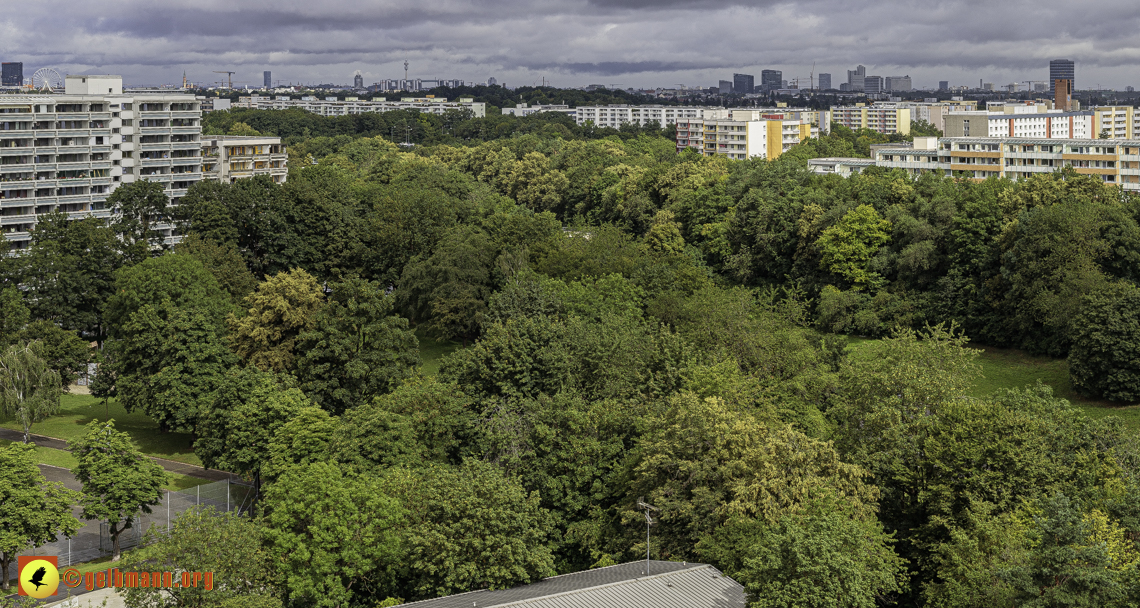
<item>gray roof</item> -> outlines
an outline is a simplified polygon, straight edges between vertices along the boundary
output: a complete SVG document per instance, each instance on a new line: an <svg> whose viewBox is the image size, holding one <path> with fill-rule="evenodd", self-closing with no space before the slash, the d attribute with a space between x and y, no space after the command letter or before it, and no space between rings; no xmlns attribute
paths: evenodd
<svg viewBox="0 0 1140 608"><path fill-rule="evenodd" d="M743 587L710 565L659 561L650 561L650 575L645 575L645 560L548 578L533 584L500 591L482 590L401 605L417 608L492 608L497 607L540 608L745 608L747 601Z"/></svg>

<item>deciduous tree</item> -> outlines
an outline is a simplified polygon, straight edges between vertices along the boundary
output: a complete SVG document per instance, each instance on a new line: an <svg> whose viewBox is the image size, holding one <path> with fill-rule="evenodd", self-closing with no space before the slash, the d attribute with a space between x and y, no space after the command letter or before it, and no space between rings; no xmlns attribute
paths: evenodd
<svg viewBox="0 0 1140 608"><path fill-rule="evenodd" d="M86 428L84 435L69 442L69 448L79 464L72 472L83 487L80 502L83 518L107 523L112 543L112 561L118 561L121 557L120 534L134 525L133 518L140 512L149 514L152 507L160 503L167 476L162 467L144 455L136 448L128 434L115 430L114 421L102 423L94 419Z"/></svg>
<svg viewBox="0 0 1140 608"><path fill-rule="evenodd" d="M258 286L257 290L246 298L244 315L229 317L230 339L234 352L249 364L267 371L289 371L293 369L296 355L295 350L297 336L313 327L316 313L323 304L322 290L313 276L301 269L294 269L269 278Z"/></svg>
<svg viewBox="0 0 1140 608"><path fill-rule="evenodd" d="M398 563L399 543L397 529L405 513L398 501L389 496L377 479L353 474L332 463L318 462L293 467L268 488L266 495L265 538L270 555L280 569L286 597L289 601L329 608L349 605L357 601L387 593L393 586L389 573Z"/></svg>
<svg viewBox="0 0 1140 608"><path fill-rule="evenodd" d="M20 444L11 444L0 449L0 586L7 592L10 583L9 569L17 556L29 549L53 542L59 534L70 536L81 527L79 521L71 514L71 506L76 498L75 493L65 488L59 482L47 482L33 461L33 446Z"/></svg>
<svg viewBox="0 0 1140 608"><path fill-rule="evenodd" d="M38 342L11 345L0 353L0 409L5 415L14 417L23 426L24 442L28 444L31 426L58 411L62 389L60 375L43 357L43 345Z"/></svg>
<svg viewBox="0 0 1140 608"><path fill-rule="evenodd" d="M297 374L305 391L318 405L338 414L389 391L419 366L418 342L406 319L394 314L394 298L385 294L379 284L358 279L348 280L330 285L329 301L313 316L313 328L299 335L297 341Z"/></svg>

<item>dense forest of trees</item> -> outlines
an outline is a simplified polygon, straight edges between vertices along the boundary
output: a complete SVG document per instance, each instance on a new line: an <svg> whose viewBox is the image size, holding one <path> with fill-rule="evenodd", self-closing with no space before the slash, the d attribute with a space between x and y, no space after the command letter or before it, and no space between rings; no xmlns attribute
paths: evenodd
<svg viewBox="0 0 1140 608"><path fill-rule="evenodd" d="M1068 170L1023 181L971 180L870 169L849 179L810 173L805 158L854 154L860 134L843 131L804 143L775 160L730 161L682 153L660 132L595 137L570 130L516 129L503 139L430 140L409 150L388 141L383 114L346 121L236 112L209 118L220 129L228 119L296 139L288 182L197 183L173 210L149 203L144 183L115 191L119 221L49 219L37 225L29 251L0 263L4 284L0 338L25 342L35 322L103 343L95 392L148 414L166 429L193 432L202 462L256 479L263 497L252 521L224 517L215 530L192 515L127 560L170 564L183 542L209 533L231 544L251 574L274 585L233 584L242 606L360 606L520 584L546 576L645 557L709 562L745 585L755 606L1132 606L1140 602L1140 444L1115 418L1090 419L1040 385L966 399L981 370L968 340L1070 358L1074 384L1086 394L1128 402L1140 398L1137 368L1140 199ZM425 336L461 342L435 377L421 374L417 341ZM175 220L186 240L149 256L147 227L160 216ZM648 548L639 497L661 509ZM849 334L880 338L856 358L846 347ZM525 125L567 127L545 117Z"/></svg>

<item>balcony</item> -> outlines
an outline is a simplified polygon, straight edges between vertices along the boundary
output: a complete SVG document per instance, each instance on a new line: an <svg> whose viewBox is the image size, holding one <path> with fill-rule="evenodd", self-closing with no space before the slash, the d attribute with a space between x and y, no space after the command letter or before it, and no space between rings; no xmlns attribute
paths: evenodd
<svg viewBox="0 0 1140 608"><path fill-rule="evenodd" d="M70 161L68 162L61 162L57 163L56 168L58 171L79 170L91 170L91 161Z"/></svg>
<svg viewBox="0 0 1140 608"><path fill-rule="evenodd" d="M34 213L30 214L14 215L8 215L0 216L0 225L7 225L33 223L36 221L36 217Z"/></svg>

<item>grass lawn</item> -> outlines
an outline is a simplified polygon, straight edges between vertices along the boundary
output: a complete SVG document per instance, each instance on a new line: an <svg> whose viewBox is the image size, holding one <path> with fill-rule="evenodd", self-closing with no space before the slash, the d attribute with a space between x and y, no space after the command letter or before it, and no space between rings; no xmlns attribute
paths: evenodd
<svg viewBox="0 0 1140 608"><path fill-rule="evenodd" d="M459 343L447 341L439 341L423 335L417 329L417 338L419 342L420 353L422 364L422 370L425 375L433 376L438 374L441 360L447 355L463 347Z"/></svg>
<svg viewBox="0 0 1140 608"><path fill-rule="evenodd" d="M1091 417L1098 418L1117 415L1132 431L1140 431L1140 405L1128 405L1085 398L1074 391L1070 381L1067 360L1033 356L1018 350L997 348L973 344L970 346L983 351L978 360L984 375L970 392L971 396L983 397L999 389L1024 387L1035 384L1038 380L1053 388L1054 395L1068 400ZM859 357L861 345L872 341L867 339L851 338L851 356Z"/></svg>
<svg viewBox="0 0 1140 608"><path fill-rule="evenodd" d="M77 465L77 461L70 452L41 446L37 446L34 451L34 459L37 464L44 464L71 470ZM211 480L167 472L167 482L163 487L169 490L176 491L183 490L212 482ZM0 440L0 447L4 447L13 442Z"/></svg>
<svg viewBox="0 0 1140 608"><path fill-rule="evenodd" d="M200 461L192 449L193 438L191 434L159 432L157 424L147 415L140 412L128 413L113 399L105 406L100 399L88 395L66 394L61 398L61 408L58 414L42 422L33 424L32 433L65 440L70 440L80 437L85 431L85 425L96 419L101 420L114 419L116 429L130 434L138 446L145 454L200 466ZM0 421L0 427L22 431L20 424L13 420Z"/></svg>

